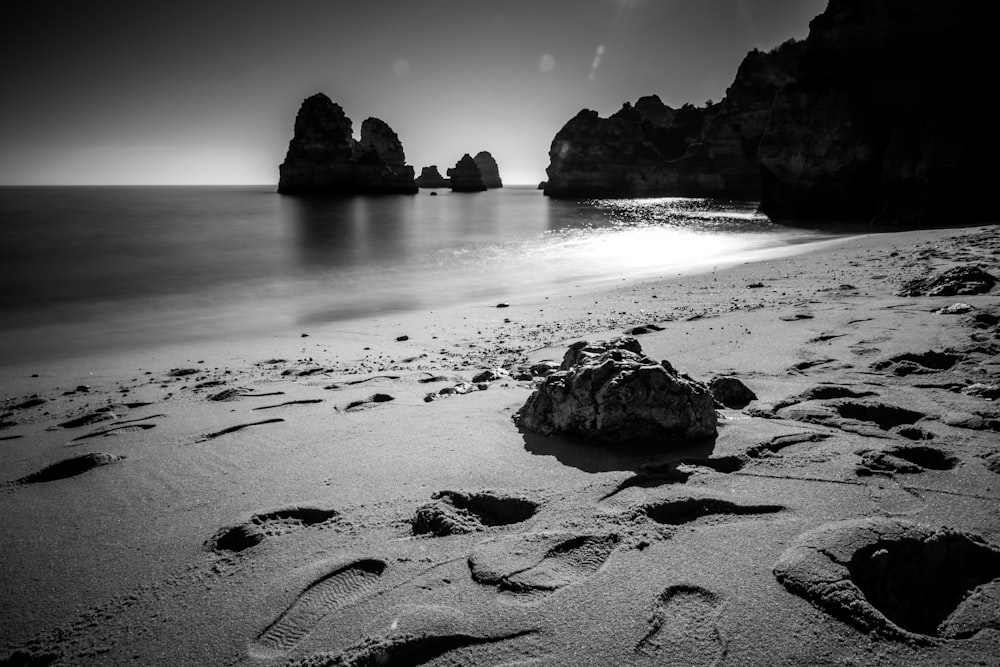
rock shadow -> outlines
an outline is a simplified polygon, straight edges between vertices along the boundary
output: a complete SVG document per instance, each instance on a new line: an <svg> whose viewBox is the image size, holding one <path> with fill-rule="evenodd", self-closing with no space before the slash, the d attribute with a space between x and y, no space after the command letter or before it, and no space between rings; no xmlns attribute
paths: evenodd
<svg viewBox="0 0 1000 667"><path fill-rule="evenodd" d="M671 447L668 443L639 443L629 446L600 444L580 437L561 434L543 435L520 429L526 451L537 456L553 456L562 464L590 473L609 472L613 471L642 472L653 463L661 464L680 463L688 459L708 459L714 450L716 441L715 437Z"/></svg>

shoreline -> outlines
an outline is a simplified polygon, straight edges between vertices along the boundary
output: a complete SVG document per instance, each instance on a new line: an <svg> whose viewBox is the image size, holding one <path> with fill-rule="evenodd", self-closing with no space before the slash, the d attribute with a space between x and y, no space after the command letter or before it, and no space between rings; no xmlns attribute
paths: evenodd
<svg viewBox="0 0 1000 667"><path fill-rule="evenodd" d="M993 401L952 390L996 378L997 358L981 351L996 343L964 317L933 312L961 300L984 314L998 312L998 293L957 297L895 297L903 280L978 260L997 275L1000 247L995 226L870 234L832 241L809 252L690 274L513 300L503 309L492 303L334 323L276 336L159 348L111 359L94 357L4 369L5 419L0 505L6 537L0 555L3 651L53 658L55 664L195 663L255 665L301 661L356 664L366 645L406 654L418 638L434 638L446 660L477 664L625 664L726 659L741 664L788 664L880 660L885 664L966 664L998 654L1000 632L985 629L969 637L920 643L860 628L788 591L771 570L808 530L837 521L875 519L954 527L1000 545L1000 477L986 463L998 450L995 431L969 425L1000 418ZM606 338L649 323L661 328L637 335L645 352L704 382L718 374L738 375L759 397L744 410L723 409L718 439L693 451L613 451L559 437L545 438L518 432L510 418L531 393L532 383L504 378L468 395L439 393L488 368L558 360L573 340ZM421 506L450 509L447 491L524 499L535 507L530 517L441 536L414 535L411 522ZM817 417L837 403L806 400L794 415L772 406L816 386L839 386L912 411L927 438L918 442L870 423ZM858 471L875 456L919 445L938 451L956 464L868 475ZM909 375L872 370L877 359L929 350L959 349L954 367ZM538 550L536 568L553 567L550 582L521 596L492 583L482 572L509 569ZM780 507L657 522L647 510L694 498L741 507ZM94 452L114 457L80 474L41 483L18 483L59 460ZM682 466L685 481L640 478L648 468L686 458L701 462ZM544 555L562 540L586 546L557 561ZM107 406L111 418L65 427ZM324 581L340 582L338 592L319 596ZM229 400L208 400L228 388L238 390ZM18 410L35 393L46 402Z"/></svg>

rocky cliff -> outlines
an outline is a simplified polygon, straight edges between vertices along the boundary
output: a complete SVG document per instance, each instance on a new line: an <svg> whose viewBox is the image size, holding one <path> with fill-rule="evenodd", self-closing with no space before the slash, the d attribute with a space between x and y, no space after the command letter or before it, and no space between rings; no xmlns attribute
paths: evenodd
<svg viewBox="0 0 1000 667"><path fill-rule="evenodd" d="M479 168L483 183L489 189L504 187L499 173L499 168L496 161L490 153L486 151L481 151L475 155L473 159L477 167Z"/></svg>
<svg viewBox="0 0 1000 667"><path fill-rule="evenodd" d="M456 163L456 167L446 170L451 182L451 189L456 192L472 192L485 191L487 188L483 181L481 173L473 158L467 153Z"/></svg>
<svg viewBox="0 0 1000 667"><path fill-rule="evenodd" d="M303 102L296 116L293 135L284 161L279 168L278 192L286 194L320 193L325 194L367 194L400 193L411 194L417 191L412 167L405 165L405 154L396 133L383 121L373 118L363 121L360 141L354 141L351 120L344 114L343 109L324 94L320 93L308 98Z"/></svg>
<svg viewBox="0 0 1000 667"><path fill-rule="evenodd" d="M427 167L423 167L420 174L415 180L416 185L420 188L443 188L450 187L451 183L450 180L441 175L436 165L432 165Z"/></svg>
<svg viewBox="0 0 1000 667"><path fill-rule="evenodd" d="M761 189L756 155L775 94L793 76L800 44L789 42L768 53L751 51L740 66L735 80L720 103L697 107L687 104L676 110L667 106L655 95L640 98L635 105L625 104L622 109L605 120L589 109L582 111L558 132L551 146L545 194L556 197L603 196L714 196L734 198L757 198Z"/></svg>
<svg viewBox="0 0 1000 667"><path fill-rule="evenodd" d="M812 21L796 80L783 88L776 98L759 152L763 181L761 209L775 221L798 224L834 221L886 224L928 225L945 222L996 221L992 192L999 175L995 155L1000 143L1000 133L991 106L973 99L984 84L981 67L995 60L987 32L995 27L996 9L991 5L931 2L927 0L831 0L825 12Z"/></svg>

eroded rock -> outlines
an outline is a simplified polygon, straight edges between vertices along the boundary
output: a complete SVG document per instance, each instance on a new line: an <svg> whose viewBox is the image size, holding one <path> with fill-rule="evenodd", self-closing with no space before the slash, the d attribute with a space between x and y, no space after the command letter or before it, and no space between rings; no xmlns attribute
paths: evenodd
<svg viewBox="0 0 1000 667"><path fill-rule="evenodd" d="M567 350L560 370L547 376L514 417L515 423L523 429L547 435L557 432L580 435L593 440L610 444L652 443L677 445L716 436L717 418L711 393L705 385L679 373L666 361L658 363L644 356L637 340L628 336L605 341L576 343Z"/></svg>
<svg viewBox="0 0 1000 667"><path fill-rule="evenodd" d="M708 385L714 398L727 408L736 409L742 409L757 398L756 394L751 390L738 378L727 376L721 376L712 379Z"/></svg>
<svg viewBox="0 0 1000 667"><path fill-rule="evenodd" d="M996 278L977 265L968 264L954 267L933 276L917 278L904 283L896 293L897 296L913 297L918 296L943 296L972 295L986 293L992 289L996 283Z"/></svg>

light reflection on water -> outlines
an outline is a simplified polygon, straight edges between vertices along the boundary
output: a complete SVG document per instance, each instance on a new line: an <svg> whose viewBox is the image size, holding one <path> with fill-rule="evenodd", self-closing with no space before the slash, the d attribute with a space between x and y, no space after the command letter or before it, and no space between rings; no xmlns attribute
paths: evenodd
<svg viewBox="0 0 1000 667"><path fill-rule="evenodd" d="M422 193L411 197L296 198L276 195L268 188L0 188L0 262L6 268L0 300L0 363L31 355L41 357L125 344L159 344L188 338L219 337L235 331L261 331L407 309L431 309L448 304L512 299L571 286L679 273L739 260L751 251L816 239L815 234L778 227L755 213L755 203L671 198L574 202L547 199L534 189L512 188L475 194Z"/></svg>

